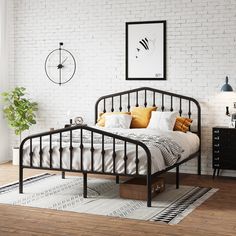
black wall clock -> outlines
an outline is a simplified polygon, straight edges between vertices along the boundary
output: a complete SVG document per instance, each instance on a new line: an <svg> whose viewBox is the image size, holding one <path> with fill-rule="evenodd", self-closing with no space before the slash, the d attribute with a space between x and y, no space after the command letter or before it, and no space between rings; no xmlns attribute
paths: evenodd
<svg viewBox="0 0 236 236"><path fill-rule="evenodd" d="M76 69L76 62L74 57L71 52L67 50L62 48L64 42L60 42L59 44L59 48L54 50L50 52L45 61L45 71L47 76L53 83L61 85L66 83L70 81L73 77L75 73Z"/></svg>

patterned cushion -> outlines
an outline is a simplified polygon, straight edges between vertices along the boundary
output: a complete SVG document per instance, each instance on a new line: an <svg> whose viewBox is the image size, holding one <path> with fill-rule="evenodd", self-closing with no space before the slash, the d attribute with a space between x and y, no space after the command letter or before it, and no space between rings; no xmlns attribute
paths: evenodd
<svg viewBox="0 0 236 236"><path fill-rule="evenodd" d="M148 125L151 117L151 113L152 111L156 111L157 107L135 107L131 109L132 120L131 124L131 128L146 128Z"/></svg>
<svg viewBox="0 0 236 236"><path fill-rule="evenodd" d="M186 132L188 131L191 124L193 120L189 118L183 117L177 117L176 120L174 128L175 131L179 131Z"/></svg>

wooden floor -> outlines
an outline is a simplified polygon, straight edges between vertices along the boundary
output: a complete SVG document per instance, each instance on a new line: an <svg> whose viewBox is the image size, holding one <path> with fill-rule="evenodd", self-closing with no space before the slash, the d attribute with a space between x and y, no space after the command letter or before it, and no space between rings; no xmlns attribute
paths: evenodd
<svg viewBox="0 0 236 236"><path fill-rule="evenodd" d="M229 235L236 235L236 178L227 178L219 177L214 180L209 176L185 175L181 175L181 184L201 186L209 186L219 188L219 191L195 210L177 225L172 226L160 223L140 221L93 215L44 209L6 205L0 204L0 236L9 235L65 235L69 236L76 235L82 235L105 236L110 235L114 236L119 235L129 235L133 236L154 235L212 235L216 236ZM0 165L0 185L9 183L18 179L18 168L8 164ZM40 173L40 171L30 170L25 170L24 177L31 176ZM173 175L169 174L166 178L168 182L174 181Z"/></svg>

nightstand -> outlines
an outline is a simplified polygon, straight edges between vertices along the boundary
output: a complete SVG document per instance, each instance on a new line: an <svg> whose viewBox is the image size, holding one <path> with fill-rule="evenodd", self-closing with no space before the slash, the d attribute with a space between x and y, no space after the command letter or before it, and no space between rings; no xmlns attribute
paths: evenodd
<svg viewBox="0 0 236 236"><path fill-rule="evenodd" d="M220 169L236 170L236 128L220 127L213 127L212 133L213 141L213 158L212 163L214 171L213 174L213 179L215 176L217 170L217 176L219 176L219 173Z"/></svg>

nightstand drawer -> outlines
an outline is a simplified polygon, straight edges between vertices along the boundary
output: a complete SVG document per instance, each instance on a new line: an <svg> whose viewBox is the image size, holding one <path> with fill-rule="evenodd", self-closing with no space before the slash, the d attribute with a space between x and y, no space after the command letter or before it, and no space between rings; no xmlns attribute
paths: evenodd
<svg viewBox="0 0 236 236"><path fill-rule="evenodd" d="M219 134L220 132L220 130L218 129L213 129L213 134Z"/></svg>
<svg viewBox="0 0 236 236"><path fill-rule="evenodd" d="M214 144L213 145L213 149L218 148L220 147L220 143L219 142Z"/></svg>
<svg viewBox="0 0 236 236"><path fill-rule="evenodd" d="M216 155L220 154L220 150L218 149L214 149L213 152L213 154L218 154Z"/></svg>
<svg viewBox="0 0 236 236"><path fill-rule="evenodd" d="M219 141L220 140L220 136L218 135L214 135L213 138L214 141Z"/></svg>
<svg viewBox="0 0 236 236"><path fill-rule="evenodd" d="M213 161L215 162L219 162L220 158L219 156L215 156L214 158L213 156Z"/></svg>

